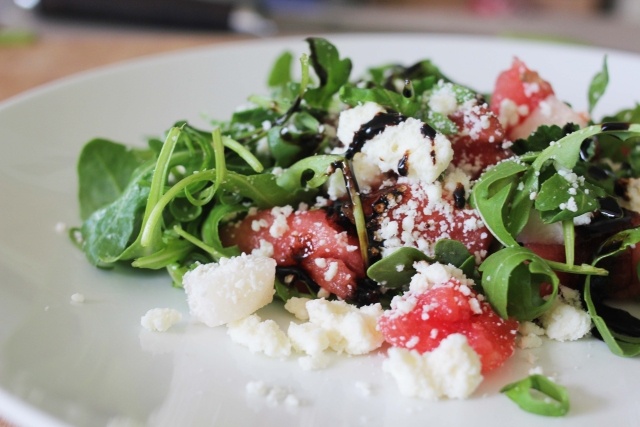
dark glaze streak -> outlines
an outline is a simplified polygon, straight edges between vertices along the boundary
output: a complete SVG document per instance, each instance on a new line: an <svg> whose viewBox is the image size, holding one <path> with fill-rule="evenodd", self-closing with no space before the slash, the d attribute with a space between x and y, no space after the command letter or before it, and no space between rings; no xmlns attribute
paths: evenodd
<svg viewBox="0 0 640 427"><path fill-rule="evenodd" d="M347 150L344 156L348 159L351 159L358 152L360 152L365 143L384 131L387 126L396 126L406 120L407 118L399 114L387 113L378 113L373 119L361 126L359 130L354 133L353 141Z"/></svg>
<svg viewBox="0 0 640 427"><path fill-rule="evenodd" d="M601 124L601 127L604 132L611 131L624 131L629 129L630 125L630 123L622 122L609 122Z"/></svg>
<svg viewBox="0 0 640 427"><path fill-rule="evenodd" d="M408 170L409 166L408 162L409 158L409 154L407 151L402 157L398 163L397 169L400 176L407 176L408 174Z"/></svg>
<svg viewBox="0 0 640 427"><path fill-rule="evenodd" d="M414 92L413 87L411 80L405 80L405 83L402 91L402 95L406 98L411 98L414 96Z"/></svg>
<svg viewBox="0 0 640 427"><path fill-rule="evenodd" d="M422 135L433 140L436 136L436 130L428 124L426 123L422 125L421 131Z"/></svg>
<svg viewBox="0 0 640 427"><path fill-rule="evenodd" d="M616 200L612 197L606 197L598 199L600 205L599 209L599 213L605 217L610 219L617 218L621 218L625 215L622 209Z"/></svg>
<svg viewBox="0 0 640 427"><path fill-rule="evenodd" d="M276 126L280 126L284 124L292 115L300 109L302 98L299 94L294 101L294 102L284 115L280 117L274 122Z"/></svg>
<svg viewBox="0 0 640 427"><path fill-rule="evenodd" d="M316 46L313 38L308 38L307 40L309 45L310 51L310 59L313 67L319 79L320 87L325 86L328 80L328 74L326 70L321 66L318 60Z"/></svg>
<svg viewBox="0 0 640 427"><path fill-rule="evenodd" d="M431 152L430 153L431 159L432 157L433 165L435 165L436 164L437 158L435 149L432 148Z"/></svg>
<svg viewBox="0 0 640 427"><path fill-rule="evenodd" d="M457 183L455 189L453 193L453 196L455 207L459 209L463 209L465 207L466 203L465 193L465 189L462 183Z"/></svg>

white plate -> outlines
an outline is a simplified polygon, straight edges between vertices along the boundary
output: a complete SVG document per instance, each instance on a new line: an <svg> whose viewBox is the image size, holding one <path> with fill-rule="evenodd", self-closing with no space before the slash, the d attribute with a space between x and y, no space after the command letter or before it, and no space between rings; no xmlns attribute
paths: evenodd
<svg viewBox="0 0 640 427"><path fill-rule="evenodd" d="M640 360L614 357L600 341L588 339L573 343L546 343L543 348L518 352L502 369L490 375L468 401L425 402L400 396L392 380L379 369L384 355L336 359L327 370L303 372L294 358L284 361L257 356L229 341L223 328L212 329L185 321L167 333L155 334L140 329L140 317L151 307L174 307L189 317L183 293L171 287L166 276L122 271L101 271L91 267L63 234L56 231L57 224L78 225L75 162L82 145L95 135L140 145L148 135L159 135L177 119L188 119L204 125L201 114L223 119L251 93L264 93L265 76L274 58L286 48L306 52L306 44L299 38L233 44L154 57L86 74L22 95L0 106L0 201L0 414L21 425L133 425L316 426L339 425L393 426L458 425L471 422L475 427L499 425L537 426L556 421L523 412L498 391L506 383L526 376L536 365L565 385L571 394L572 409L562 425L633 425L640 417L640 406L635 402L640 381ZM408 64L423 58L432 58L447 75L481 90L490 90L497 72L509 66L512 56L517 55L553 83L559 96L580 109L585 109L587 84L601 66L605 51L584 48L469 37L386 34L330 37L343 55L353 58L356 76L365 66L393 60ZM640 57L609 51L611 85L595 116L634 104L638 100ZM248 395L244 387L251 381L263 381L268 387L283 387L302 401L301 406L271 405L264 398ZM85 294L85 304L71 304L73 293ZM369 397L358 384L372 388Z"/></svg>

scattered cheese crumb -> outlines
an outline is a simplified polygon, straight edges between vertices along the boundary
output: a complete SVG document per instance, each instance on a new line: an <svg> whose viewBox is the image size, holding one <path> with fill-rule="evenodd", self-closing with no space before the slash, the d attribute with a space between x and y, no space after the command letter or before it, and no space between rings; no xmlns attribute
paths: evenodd
<svg viewBox="0 0 640 427"><path fill-rule="evenodd" d="M572 341L580 339L589 333L591 329L591 318L587 312L557 299L552 307L539 318L549 338L559 341Z"/></svg>
<svg viewBox="0 0 640 427"><path fill-rule="evenodd" d="M262 353L270 357L279 358L283 358L288 357L291 353L291 343L289 339L275 321L268 319L263 321L258 315L253 314L245 318L228 324L227 334L231 337L232 341L245 346L253 353Z"/></svg>
<svg viewBox="0 0 640 427"><path fill-rule="evenodd" d="M177 310L169 308L155 308L146 312L146 314L141 317L141 326L150 331L159 332L164 332L174 325L182 320L182 314Z"/></svg>
<svg viewBox="0 0 640 427"><path fill-rule="evenodd" d="M76 304L81 304L85 302L85 296L81 293L75 293L71 295L71 303Z"/></svg>
<svg viewBox="0 0 640 427"><path fill-rule="evenodd" d="M306 303L311 299L303 297L290 297L284 305L285 310L294 315L297 319L302 320L309 320L309 315L306 308Z"/></svg>

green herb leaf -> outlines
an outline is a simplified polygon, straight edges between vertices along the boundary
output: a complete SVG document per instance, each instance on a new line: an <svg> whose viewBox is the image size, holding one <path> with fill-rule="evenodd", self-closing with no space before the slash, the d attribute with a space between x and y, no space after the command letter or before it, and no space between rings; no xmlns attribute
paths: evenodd
<svg viewBox="0 0 640 427"><path fill-rule="evenodd" d="M486 258L479 268L482 273L482 287L491 305L502 318L515 318L520 321L532 320L538 317L552 306L558 292L559 280L546 261L528 249L518 246L512 246L498 251ZM540 295L540 288L543 283L552 285L552 291L545 301Z"/></svg>
<svg viewBox="0 0 640 427"><path fill-rule="evenodd" d="M398 288L409 284L411 278L416 272L413 264L417 261L433 261L428 256L418 249L410 247L404 247L398 249L392 253L373 264L367 270L367 276L372 279L388 288Z"/></svg>
<svg viewBox="0 0 640 427"><path fill-rule="evenodd" d="M545 376L536 374L506 386L501 389L501 393L505 394L521 408L526 411L532 413L545 416L563 416L568 413L570 405L568 393L566 388L552 381ZM538 392L542 394L542 396L538 396Z"/></svg>
<svg viewBox="0 0 640 427"><path fill-rule="evenodd" d="M283 52L276 60L273 65L268 78L267 83L269 87L274 87L283 86L291 82L292 80L291 72L293 60L293 54L290 52Z"/></svg>
<svg viewBox="0 0 640 427"><path fill-rule="evenodd" d="M530 152L536 152L541 151L549 147L550 143L557 141L561 139L569 134L578 130L580 126L573 124L569 124L562 127L555 125L543 125L539 127L525 139L517 139L512 145L511 150L516 154L521 155Z"/></svg>
<svg viewBox="0 0 640 427"><path fill-rule="evenodd" d="M472 278L475 272L475 260L468 250L465 245L458 241L447 239L440 239L434 247L434 256L430 257L418 249L411 247L405 247L399 248L392 253L373 264L367 270L367 276L372 279L388 288L399 288L408 285L412 276L417 272L414 267L414 263L420 261L425 261L430 263L437 262L444 264L450 264L461 269L467 277Z"/></svg>
<svg viewBox="0 0 640 427"><path fill-rule="evenodd" d="M590 84L588 91L588 100L589 102L588 111L590 115L600 99L603 95L608 85L609 81L609 76L607 62L607 57L605 56L603 60L602 68L593 78Z"/></svg>
<svg viewBox="0 0 640 427"><path fill-rule="evenodd" d="M640 355L640 343L636 337L628 336L618 333L612 329L603 317L599 315L592 293L591 276L586 279L583 295L587 309L598 332L612 353L619 356L626 357L632 357ZM616 234L607 240L601 245L600 254L593 262L594 266L606 258L615 256L621 254L640 242L640 227L635 229L625 230Z"/></svg>
<svg viewBox="0 0 640 427"><path fill-rule="evenodd" d="M541 185L534 206L540 212L540 216L543 222L548 224L560 221L568 220L588 212L592 212L599 208L598 198L606 196L605 191L601 188L586 182L581 184L575 183L575 185L560 175L555 174Z"/></svg>
<svg viewBox="0 0 640 427"><path fill-rule="evenodd" d="M88 218L95 211L113 202L122 195L136 169L152 159L153 153L149 150L132 149L122 144L103 139L95 139L88 142L83 148L80 154L77 166L79 185L78 195L80 206L80 215L83 220Z"/></svg>
<svg viewBox="0 0 640 427"><path fill-rule="evenodd" d="M504 161L489 169L483 174L474 187L470 196L470 204L477 209L484 223L494 236L505 246L518 246L513 233L508 229L507 224L509 216L509 202L520 181L520 175L527 170L527 165L514 161ZM523 209L521 214L528 217L529 209ZM522 221L526 223L526 219Z"/></svg>
<svg viewBox="0 0 640 427"><path fill-rule="evenodd" d="M307 39L311 52L310 59L314 70L320 81L317 88L308 89L304 96L304 98L310 106L320 108L326 108L331 102L333 97L348 80L351 72L352 65L350 59L340 59L338 51L335 46L325 39L312 37Z"/></svg>

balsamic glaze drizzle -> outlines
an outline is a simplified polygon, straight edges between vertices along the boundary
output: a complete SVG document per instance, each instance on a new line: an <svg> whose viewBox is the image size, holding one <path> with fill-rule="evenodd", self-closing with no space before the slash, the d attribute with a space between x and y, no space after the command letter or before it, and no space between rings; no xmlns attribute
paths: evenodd
<svg viewBox="0 0 640 427"><path fill-rule="evenodd" d="M453 193L454 204L456 208L460 209L464 208L466 204L465 189L462 183L457 183L455 189Z"/></svg>
<svg viewBox="0 0 640 427"><path fill-rule="evenodd" d="M387 126L396 126L403 122L408 118L398 113L378 113L374 118L360 127L354 134L353 141L345 153L345 157L348 159L352 159L357 152L360 152L365 143L377 135L383 132Z"/></svg>
<svg viewBox="0 0 640 427"><path fill-rule="evenodd" d="M601 128L603 132L612 131L624 131L629 129L630 125L630 123L624 122L607 122L601 124Z"/></svg>

